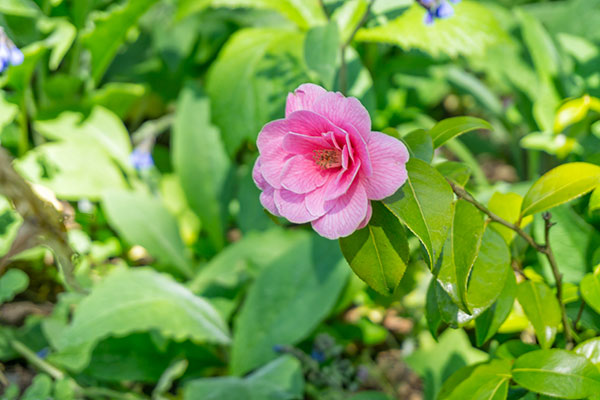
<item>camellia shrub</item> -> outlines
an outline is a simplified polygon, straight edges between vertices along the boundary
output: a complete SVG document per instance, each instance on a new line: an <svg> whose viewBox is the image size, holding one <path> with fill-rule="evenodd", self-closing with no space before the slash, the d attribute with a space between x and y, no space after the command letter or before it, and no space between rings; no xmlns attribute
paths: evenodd
<svg viewBox="0 0 600 400"><path fill-rule="evenodd" d="M529 1L365 0L126 0L122 1L0 0L0 399L338 400L469 400L600 399L600 34L600 5L594 0Z"/></svg>

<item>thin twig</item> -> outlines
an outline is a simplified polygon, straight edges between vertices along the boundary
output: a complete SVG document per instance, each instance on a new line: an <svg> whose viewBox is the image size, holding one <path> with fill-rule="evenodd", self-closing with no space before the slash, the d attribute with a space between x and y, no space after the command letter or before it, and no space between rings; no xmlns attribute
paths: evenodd
<svg viewBox="0 0 600 400"><path fill-rule="evenodd" d="M572 347L573 343L570 326L568 320L565 306L562 300L562 275L559 270L553 251L550 245L549 235L551 227L554 225L551 221L551 214L547 212L542 215L545 222L545 240L544 253L551 266L552 272L556 282L556 294L561 310L561 315L564 328L565 338L568 348Z"/></svg>
<svg viewBox="0 0 600 400"><path fill-rule="evenodd" d="M347 81L347 74L346 51L347 47L350 45L354 37L358 31L364 24L367 20L371 9L373 5L375 0L370 0L366 10L358 24L356 25L351 33L344 43L340 46L341 63L339 75L339 82L340 92L346 96L348 82Z"/></svg>
<svg viewBox="0 0 600 400"><path fill-rule="evenodd" d="M581 318L586 304L584 299L582 297L581 302L581 304L579 308L577 316L573 323L573 325L576 329L578 324Z"/></svg>
<svg viewBox="0 0 600 400"><path fill-rule="evenodd" d="M565 339L567 343L567 348L572 348L573 342L571 328L569 324L565 306L562 297L562 275L559 270L550 243L549 236L550 228L554 225L551 221L551 216L548 212L544 214L545 226L545 243L542 245L536 242L530 235L525 232L517 225L509 222L498 216L492 212L486 207L480 203L469 193L464 189L451 181L447 180L456 195L472 204L478 209L489 217L491 221L499 223L515 232L524 239L537 251L545 255L549 262L556 282L556 296L558 300L561 312L561 317L564 328L565 335Z"/></svg>
<svg viewBox="0 0 600 400"><path fill-rule="evenodd" d="M64 378L65 374L60 370L47 362L41 358L34 352L22 343L16 340L12 340L10 343L13 349L18 353L30 363L41 371L47 374L56 380L60 380Z"/></svg>

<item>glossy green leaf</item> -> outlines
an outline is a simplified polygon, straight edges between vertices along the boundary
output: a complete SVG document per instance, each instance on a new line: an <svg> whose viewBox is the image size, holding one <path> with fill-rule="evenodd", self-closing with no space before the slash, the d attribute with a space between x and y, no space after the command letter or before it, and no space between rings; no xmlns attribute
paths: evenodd
<svg viewBox="0 0 600 400"><path fill-rule="evenodd" d="M567 101L561 105L559 109L557 110L554 122L554 133L560 133L569 126L581 121L588 114L592 100L591 96L585 95L585 96Z"/></svg>
<svg viewBox="0 0 600 400"><path fill-rule="evenodd" d="M452 223L452 206L454 195L451 188L443 176L428 164L418 159L413 158L407 164L408 178L404 186L393 195L383 201L387 208L417 236L423 244L428 254L428 259L430 266L435 264L441 253L449 229Z"/></svg>
<svg viewBox="0 0 600 400"><path fill-rule="evenodd" d="M499 346L496 352L496 356L502 359L510 360L514 360L526 353L540 349L540 347L536 345L525 343L518 339L514 339L506 342Z"/></svg>
<svg viewBox="0 0 600 400"><path fill-rule="evenodd" d="M512 270L507 270L508 275L502 290L495 303L490 308L485 311L475 320L476 332L476 338L478 346L481 346L493 337L511 312L516 296L516 292L517 286L515 276Z"/></svg>
<svg viewBox="0 0 600 400"><path fill-rule="evenodd" d="M594 272L586 275L582 280L580 286L580 290L585 302L600 314L600 266L595 269Z"/></svg>
<svg viewBox="0 0 600 400"><path fill-rule="evenodd" d="M446 178L452 180L456 184L463 187L467 184L471 176L472 171L467 165L459 162L450 161L446 161L435 166L438 171Z"/></svg>
<svg viewBox="0 0 600 400"><path fill-rule="evenodd" d="M402 141L406 144L411 156L411 157L415 157L424 161L427 163L431 163L434 153L433 142L431 137L426 131L422 129L418 129L407 134L406 136L402 137Z"/></svg>
<svg viewBox="0 0 600 400"><path fill-rule="evenodd" d="M404 229L397 219L379 202L372 202L373 212L370 222L366 227L355 232L350 236L340 239L341 250L354 272L372 288L386 296L392 294L402 278L409 260L409 249Z"/></svg>
<svg viewBox="0 0 600 400"><path fill-rule="evenodd" d="M88 343L94 343L108 336L122 336L134 332L157 330L162 336L179 340L189 339L198 342L208 342L222 344L227 344L230 340L227 326L213 307L204 299L194 295L184 287L167 276L148 269L135 268L115 271L93 288L91 293L77 306L72 321L58 339L59 349L67 349Z"/></svg>
<svg viewBox="0 0 600 400"><path fill-rule="evenodd" d="M123 43L127 33L130 29L136 25L139 18L158 0L129 0L122 4L114 5L106 11L95 15L93 28L83 33L81 39L83 46L89 50L91 55L91 73L95 83L99 82Z"/></svg>
<svg viewBox="0 0 600 400"><path fill-rule="evenodd" d="M523 199L521 196L515 193L503 193L497 192L493 194L488 203L488 209L498 216L509 222L516 224L518 221ZM516 234L514 231L498 223L492 222L491 227L502 235L507 244L510 244L514 238ZM521 228L523 228L533 221L533 217L529 216L523 219L520 224Z"/></svg>
<svg viewBox="0 0 600 400"><path fill-rule="evenodd" d="M509 384L511 379L511 362L507 360L494 360L487 364L480 365L474 369L470 375L463 381L448 395L442 398L449 400L462 400L466 399L475 400L505 400L507 396Z"/></svg>
<svg viewBox="0 0 600 400"><path fill-rule="evenodd" d="M484 222L483 215L470 203L460 199L455 205L452 226L447 237L443 252L441 265L437 275L437 279L456 304L464 311L468 311L467 304L467 294L469 278L474 263L478 255L484 231Z"/></svg>
<svg viewBox="0 0 600 400"><path fill-rule="evenodd" d="M561 165L549 171L536 181L526 194L522 204L521 213L522 217L544 211L583 195L589 192L600 185L600 166L582 162L576 162Z"/></svg>
<svg viewBox="0 0 600 400"><path fill-rule="evenodd" d="M0 278L0 304L12 300L14 296L23 291L28 287L29 281L28 275L24 272L20 270L16 269L8 269Z"/></svg>
<svg viewBox="0 0 600 400"><path fill-rule="evenodd" d="M574 348L574 352L584 356L595 365L600 367L600 338L596 337L585 341L580 343Z"/></svg>
<svg viewBox="0 0 600 400"><path fill-rule="evenodd" d="M533 326L540 345L543 349L551 347L554 341L557 330L561 323L561 313L559 304L552 290L544 282L535 282L528 280L519 284L517 288L517 298L529 320L530 320Z"/></svg>
<svg viewBox="0 0 600 400"><path fill-rule="evenodd" d="M216 248L221 248L223 244L225 212L222 205L224 201L223 194L230 167L230 162L225 151L219 130L211 125L210 103L199 87L193 84L188 84L182 91L179 98L172 139L172 154L174 167L190 207L200 219L203 227L207 232Z"/></svg>
<svg viewBox="0 0 600 400"><path fill-rule="evenodd" d="M105 151L99 151L97 141L79 139L77 140L43 144L28 152L25 157L15 162L15 168L28 180L50 188L59 198L70 200L78 200L84 198L91 200L98 200L107 189L121 189L127 187L122 172Z"/></svg>
<svg viewBox="0 0 600 400"><path fill-rule="evenodd" d="M433 140L434 147L437 148L443 145L445 142L470 131L481 129L490 130L492 129L491 125L486 121L478 118L465 116L466 117L456 117L445 119L437 123L429 132L429 133Z"/></svg>
<svg viewBox="0 0 600 400"><path fill-rule="evenodd" d="M308 80L302 68L302 44L305 36L296 31L273 28L252 28L238 31L231 37L208 72L206 89L211 99L214 121L221 130L227 133L223 138L228 154L233 155L245 140L254 141L264 124L283 115L285 107L285 96L281 94L292 90ZM281 65L286 65L285 71L280 71ZM232 118L232 110L235 110L235 118Z"/></svg>
<svg viewBox="0 0 600 400"><path fill-rule="evenodd" d="M475 309L472 313L468 313L459 308L450 296L442 287L436 279L435 292L435 296L441 319L451 327L456 328L462 327L477 318L484 310L483 308Z"/></svg>
<svg viewBox="0 0 600 400"><path fill-rule="evenodd" d="M600 371L587 359L583 356L563 350L554 349L550 350L540 350L527 353L518 358L515 362L512 370L513 378L518 384L533 392L568 399L583 399L600 392Z"/></svg>
<svg viewBox="0 0 600 400"><path fill-rule="evenodd" d="M436 21L430 27L423 22L426 11L416 3L400 16L387 24L370 28L364 28L359 31L356 37L361 41L380 42L396 44L407 50L415 48L422 50L435 56L446 54L455 57L459 55L482 54L488 46L504 41L506 35L493 14L484 6L476 2L465 1L455 6L455 15L451 18Z"/></svg>
<svg viewBox="0 0 600 400"><path fill-rule="evenodd" d="M437 293L437 287L439 286L439 282L434 278L432 278L428 286L428 289L426 294L425 311L425 315L429 331L433 337L433 338L437 339L440 328L444 323L440 310L438 306Z"/></svg>
<svg viewBox="0 0 600 400"><path fill-rule="evenodd" d="M316 72L325 88L332 90L336 73L339 55L339 47L340 43L339 32L337 24L333 21L326 25L313 27L307 32L304 44L304 57L307 67Z"/></svg>
<svg viewBox="0 0 600 400"><path fill-rule="evenodd" d="M102 203L110 225L131 244L138 244L142 246L153 256L159 259L162 264L175 269L180 273L188 277L193 275L191 262L186 256L186 248L181 238L175 217L170 214L160 200L145 193L122 191L109 191L103 197Z"/></svg>
<svg viewBox="0 0 600 400"><path fill-rule="evenodd" d="M319 25L326 23L327 19L321 6L319 0L211 0L212 5L216 7L249 7L264 8L276 10L303 29L306 29L312 26Z"/></svg>
<svg viewBox="0 0 600 400"><path fill-rule="evenodd" d="M589 209L592 213L593 212L597 210L600 210L600 186L593 191L593 192L590 199L589 205Z"/></svg>
<svg viewBox="0 0 600 400"><path fill-rule="evenodd" d="M245 301L234 322L234 340L231 359L231 371L239 376L276 357L273 347L277 345L293 345L306 337L328 314L333 307L348 277L349 268L342 258L336 242L309 235L263 270L249 290Z"/></svg>

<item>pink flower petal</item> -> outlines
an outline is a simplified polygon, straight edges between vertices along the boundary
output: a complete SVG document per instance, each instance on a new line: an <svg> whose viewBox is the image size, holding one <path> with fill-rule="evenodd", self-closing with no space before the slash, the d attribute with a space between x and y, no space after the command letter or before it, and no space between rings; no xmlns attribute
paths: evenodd
<svg viewBox="0 0 600 400"><path fill-rule="evenodd" d="M349 154L351 159L355 162L355 159L360 159L362 166L362 171L364 175L368 177L372 174L372 165L367 145L362 136L358 134L357 130L352 126L348 126L349 130L348 128L346 139L346 144L348 147Z"/></svg>
<svg viewBox="0 0 600 400"><path fill-rule="evenodd" d="M316 217L320 217L330 210L335 205L334 202L327 202L324 195L324 190L326 186L336 179L337 175L335 171L331 171L328 176L326 183L322 186L307 194L305 200L305 204L309 212Z"/></svg>
<svg viewBox="0 0 600 400"><path fill-rule="evenodd" d="M352 234L366 218L369 204L364 187L360 184L356 184L344 195L334 200L329 200L335 204L327 213L318 219L312 222L312 226L320 235L330 239L335 239Z"/></svg>
<svg viewBox="0 0 600 400"><path fill-rule="evenodd" d="M330 200L335 199L345 194L355 182L356 178L361 167L361 161L357 160L348 170L339 169L335 179L328 182L326 186L324 186L324 193L323 193L325 200Z"/></svg>
<svg viewBox="0 0 600 400"><path fill-rule="evenodd" d="M269 185L269 186L264 189L259 198L262 205L266 209L272 214L276 216L281 216L276 207L274 201L274 195L275 189Z"/></svg>
<svg viewBox="0 0 600 400"><path fill-rule="evenodd" d="M400 141L388 135L378 132L372 132L368 148L373 168L373 174L369 177L364 178L364 182L368 198L372 200L380 200L390 196L396 192L405 182L407 178L407 173L405 165L409 158L409 154L404 144Z"/></svg>
<svg viewBox="0 0 600 400"><path fill-rule="evenodd" d="M296 155L288 160L284 165L281 174L281 185L286 189L298 194L308 193L321 186L326 182L328 174L327 171L318 166L311 157L303 155Z"/></svg>
<svg viewBox="0 0 600 400"><path fill-rule="evenodd" d="M304 110L300 110L289 115L286 120L289 131L305 135L322 137L323 136L327 136L330 131L336 131L341 132L340 128L336 127L331 121L324 117L311 111Z"/></svg>
<svg viewBox="0 0 600 400"><path fill-rule="evenodd" d="M297 194L285 189L276 189L274 195L274 202L280 214L291 222L300 224L313 221L316 217L309 213L304 203L305 195L303 194Z"/></svg>
<svg viewBox="0 0 600 400"><path fill-rule="evenodd" d="M261 168L260 156L256 159L252 172L252 177L256 185L260 190L264 190L267 186L269 186L262 175Z"/></svg>
<svg viewBox="0 0 600 400"><path fill-rule="evenodd" d="M329 92L318 97L312 108L313 111L324 116L336 125L348 131L348 125L354 126L367 143L369 140L371 129L371 122L369 114L365 107L361 104L359 100L353 97L345 97L340 93Z"/></svg>
<svg viewBox="0 0 600 400"><path fill-rule="evenodd" d="M324 137L318 136L309 136L291 132L283 138L283 147L285 151L295 154L305 154L312 153L314 150L318 150L326 148L333 148L332 144Z"/></svg>
<svg viewBox="0 0 600 400"><path fill-rule="evenodd" d="M367 214L365 218L358 227L357 230L363 229L363 228L367 226L368 222L369 222L372 215L372 206L370 200L368 204Z"/></svg>
<svg viewBox="0 0 600 400"><path fill-rule="evenodd" d="M289 94L287 98L285 115L287 117L293 112L301 110L312 110L313 103L322 95L327 93L325 89L317 85L311 84L303 84L297 88L294 92Z"/></svg>
<svg viewBox="0 0 600 400"><path fill-rule="evenodd" d="M282 145L284 137L290 130L288 126L288 121L284 119L279 119L266 124L261 130L257 139L257 146L261 155L275 151L277 151Z"/></svg>

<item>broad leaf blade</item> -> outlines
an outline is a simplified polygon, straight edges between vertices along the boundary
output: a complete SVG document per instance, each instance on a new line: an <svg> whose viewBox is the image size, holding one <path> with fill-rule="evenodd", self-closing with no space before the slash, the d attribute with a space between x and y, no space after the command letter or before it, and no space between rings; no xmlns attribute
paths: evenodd
<svg viewBox="0 0 600 400"><path fill-rule="evenodd" d="M431 163L434 153L433 142L431 137L424 129L418 129L413 131L402 137L402 141L406 144L411 156L410 158L415 157L424 161L427 163Z"/></svg>
<svg viewBox="0 0 600 400"><path fill-rule="evenodd" d="M29 283L29 279L26 273L20 270L16 269L8 269L0 278L0 304L12 300L14 296L23 291L27 288Z"/></svg>
<svg viewBox="0 0 600 400"><path fill-rule="evenodd" d="M383 201L387 208L398 218L418 237L425 247L428 254L429 265L433 266L439 257L449 229L452 223L452 205L454 196L451 188L443 176L435 169L423 161L413 158L407 163L408 179L402 188L392 196Z"/></svg>
<svg viewBox="0 0 600 400"><path fill-rule="evenodd" d="M473 117L465 116L463 117L456 117L445 119L437 123L429 132L430 136L432 137L435 149L439 147L449 140L468 132L480 129L491 130L492 128L490 124L484 120Z"/></svg>
<svg viewBox="0 0 600 400"><path fill-rule="evenodd" d="M583 356L563 350L554 349L550 350L540 350L527 353L516 360L512 370L513 379L520 385L531 391L551 396L569 399L583 399L600 392L600 371L588 360Z"/></svg>
<svg viewBox="0 0 600 400"><path fill-rule="evenodd" d="M304 58L307 66L312 70L316 72L325 88L329 89L333 89L334 79L336 74L337 68L340 41L337 23L333 21L324 26L317 26L311 29L307 32L304 44Z"/></svg>
<svg viewBox="0 0 600 400"><path fill-rule="evenodd" d="M391 295L402 279L409 259L408 243L402 226L396 218L379 202L372 202L373 212L370 222L365 228L357 231L350 236L340 239L341 250L354 272L372 288L385 295Z"/></svg>
<svg viewBox="0 0 600 400"><path fill-rule="evenodd" d="M582 162L575 162L561 165L549 171L534 183L525 196L521 210L521 217L544 211L586 194L600 185L600 166Z"/></svg>
<svg viewBox="0 0 600 400"><path fill-rule="evenodd" d="M598 313L600 313L600 267L597 267L594 272L586 275L582 280L580 286L580 290L583 297L586 303L591 307Z"/></svg>
<svg viewBox="0 0 600 400"><path fill-rule="evenodd" d="M517 285L514 273L510 270L501 293L493 306L480 315L475 321L477 346L481 346L493 337L511 312L516 296Z"/></svg>
<svg viewBox="0 0 600 400"><path fill-rule="evenodd" d="M557 330L561 323L561 313L559 304L551 289L544 282L535 282L528 280L519 284L517 288L517 298L529 320L530 320L533 326L540 345L543 349L551 347L554 341Z"/></svg>
<svg viewBox="0 0 600 400"><path fill-rule="evenodd" d="M466 399L475 400L505 400L508 392L508 388L511 377L511 362L507 360L494 360L487 364L481 365L475 368L472 373L453 390L449 395L443 398L447 400L462 400Z"/></svg>

